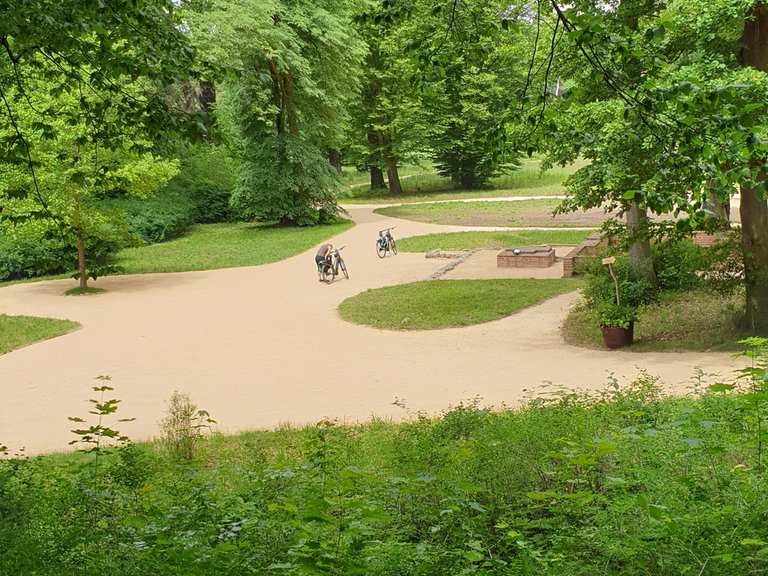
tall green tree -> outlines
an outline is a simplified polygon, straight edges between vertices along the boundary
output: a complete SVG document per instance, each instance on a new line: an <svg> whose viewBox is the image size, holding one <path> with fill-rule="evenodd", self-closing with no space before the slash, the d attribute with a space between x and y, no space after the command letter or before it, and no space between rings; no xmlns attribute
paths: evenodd
<svg viewBox="0 0 768 576"><path fill-rule="evenodd" d="M708 224L712 197L725 204L736 190L741 190L742 250L745 266L747 325L755 332L768 332L768 207L764 193L768 104L766 85L767 42L764 34L766 4L756 0L674 0L660 3L624 0L607 9L585 2L566 8L549 0L572 48L568 54L590 70L592 79L582 78L575 95L593 102L606 101L606 97L589 97L590 90L611 94L621 112L610 123L592 124L589 130L556 130L552 133L560 148L591 155L592 165L580 171L571 181L576 193L571 202L575 206L589 206L601 201L621 200L643 206L658 214L671 212L683 216L677 226L679 230L694 230ZM636 140L646 168L634 166L618 143L617 133L624 133L630 150ZM579 114L579 109L566 105L554 108L551 119L557 123L556 115ZM625 172L635 181L613 186ZM633 19L622 19L622 10L634 10ZM570 118L560 125L569 126Z"/></svg>
<svg viewBox="0 0 768 576"><path fill-rule="evenodd" d="M176 166L151 154L151 140L163 139L180 127L181 115L175 114L168 103L168 87L195 74L195 56L176 11L178 4L172 0L116 0L112 2L82 2L75 0L11 0L0 5L0 168L2 172L2 234L7 235L27 234L31 230L42 237L54 235L77 250L81 286L86 287L89 255L101 251L95 244L115 243L118 235L117 226L96 204L110 189L145 195L173 174Z"/></svg>
<svg viewBox="0 0 768 576"><path fill-rule="evenodd" d="M489 178L515 166L516 157L508 141L508 127L518 121L520 113L519 94L525 80L525 52L516 48L526 45L528 26L525 22L508 19L503 13L509 8L509 2L488 2L477 0L420 2L418 12L410 19L408 33L418 58L421 76L424 122L429 128L429 146L440 174L451 178L457 188L475 188L484 185Z"/></svg>
<svg viewBox="0 0 768 576"><path fill-rule="evenodd" d="M754 152L748 160L750 168L757 171L757 177L742 182L740 188L741 197L740 209L745 266L746 304L747 323L753 330L768 334L768 202L766 191L768 154L763 146L759 147L752 145ZM768 4L756 1L744 21L739 58L739 65L768 74ZM750 139L760 138L764 142L768 134L764 117L750 133ZM766 99L760 104L763 111L766 107ZM751 141L746 141L748 147Z"/></svg>
<svg viewBox="0 0 768 576"><path fill-rule="evenodd" d="M550 19L555 31L550 44L552 51L545 51L540 57L568 79L570 86L565 98L557 99L546 93L536 102L532 113L536 119L547 106L550 137L544 141L550 162L567 163L582 157L590 161L567 181L571 197L560 207L561 211L602 207L625 217L629 252L633 272L651 285L656 284L651 248L649 213L660 214L668 209L667 203L653 201L640 193L656 175L657 161L664 152L665 144L657 134L658 126L648 122L645 110L638 108L633 96L644 82L648 71L637 53L654 40L640 30L640 22L657 15L663 3L657 0L621 0L613 3L597 4L583 2L565 11L562 18L555 12ZM599 43L600 51L595 57L600 63L611 62L608 78L590 65L591 52L586 52L583 33L590 34L588 42Z"/></svg>
<svg viewBox="0 0 768 576"><path fill-rule="evenodd" d="M359 69L365 50L352 25L354 4L350 1L268 0L212 0L200 10L189 14L193 40L212 61L232 73L224 86L224 102L233 107L222 116L236 121L238 125L228 130L242 140L243 163L239 184L233 194L233 205L244 217L287 224L310 225L333 217L336 212L337 173L328 161L328 148L335 148L342 139L348 123L349 104L359 88Z"/></svg>
<svg viewBox="0 0 768 576"><path fill-rule="evenodd" d="M130 96L116 93L109 101L102 101L97 95L75 91L52 92L45 87L59 85L57 81L51 82L54 72L50 71L44 80L27 78L27 88L35 87L29 101L20 97L17 86L10 86L6 93L14 102L14 124L0 127L0 138L9 139L20 133L24 134L35 169L32 173L25 164L6 159L0 162L0 234L45 242L56 238L71 247L71 253L76 256L76 267L81 289L86 289L89 276L95 277L99 272L90 260L99 260L129 240L121 214L114 209L106 209L102 201L112 194L148 197L178 172L177 162L152 154L152 146L138 126L128 129L117 119L121 108L119 100ZM36 107L55 108L57 112L42 123ZM36 187L39 191L34 195L26 193ZM85 109L86 115L78 116Z"/></svg>
<svg viewBox="0 0 768 576"><path fill-rule="evenodd" d="M386 184L382 173L386 172L389 190L392 195L402 194L402 189L398 168L401 163L417 158L424 149L425 128L420 95L414 81L416 71L412 61L404 49L412 39L407 36L408 29L407 22L413 15L412 4L405 2L392 2L388 0L366 0L354 19L367 48L367 52L362 72L364 83L360 99L353 108L354 127L351 136L363 151L363 159L370 171L372 188L381 188Z"/></svg>
<svg viewBox="0 0 768 576"><path fill-rule="evenodd" d="M178 3L173 0L116 0L108 2L84 2L80 0L10 0L0 5L0 66L7 71L0 86L0 110L3 120L14 130L0 144L0 157L7 161L26 163L30 170L34 170L33 153L24 133L15 126L15 101L25 101L37 115L37 126L47 135L53 135L58 124L49 120L62 117L55 105L44 107L34 105L35 95L31 82L44 77L52 96L74 91L97 96L99 100L119 110L111 124L116 132L140 125L157 139L179 126L180 117L168 110L167 87L177 81L195 76L197 63L178 13ZM90 111L66 106L64 110L75 123L77 116L87 116ZM101 142L102 149L110 146L110 139ZM140 91L135 89L137 78L142 80ZM94 107L84 99L83 107ZM15 95L11 98L11 86Z"/></svg>

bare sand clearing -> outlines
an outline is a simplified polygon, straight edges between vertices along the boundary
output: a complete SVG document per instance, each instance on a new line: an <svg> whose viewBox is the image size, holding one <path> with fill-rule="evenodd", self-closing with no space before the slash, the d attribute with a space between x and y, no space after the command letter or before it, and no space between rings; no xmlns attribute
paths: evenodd
<svg viewBox="0 0 768 576"><path fill-rule="evenodd" d="M0 312L74 319L83 325L81 330L0 356L0 441L13 449L25 446L30 453L65 449L72 436L67 416L86 416L95 376L109 374L122 402L118 416L138 418L120 429L137 440L155 436L169 396L175 390L186 392L219 421L221 431L267 428L284 423L306 424L328 417L354 422L376 416L402 418L416 411L435 413L461 401L478 396L492 404L516 404L547 382L578 389L604 387L609 374L631 379L642 368L662 377L671 390L682 389L692 378L695 367L729 377L736 366L729 354L639 354L585 350L566 346L559 336L559 325L576 294L563 295L499 321L467 328L408 333L384 331L348 324L339 318L336 309L341 300L366 289L424 279L446 263L411 253L381 260L375 254L376 230L395 224L397 236L467 229L388 219L373 213L371 207L353 207L349 212L359 225L335 239L336 245L347 245L344 254L352 277L329 286L317 282L312 251L269 265L215 271L107 277L94 284L109 292L89 297L66 297L62 294L72 281L55 281L16 285L0 289ZM408 412L392 404L395 398L406 402Z"/></svg>

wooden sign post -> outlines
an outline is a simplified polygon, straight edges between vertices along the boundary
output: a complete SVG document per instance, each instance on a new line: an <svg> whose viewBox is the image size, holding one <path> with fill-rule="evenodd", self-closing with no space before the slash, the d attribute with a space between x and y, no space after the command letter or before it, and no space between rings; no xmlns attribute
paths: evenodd
<svg viewBox="0 0 768 576"><path fill-rule="evenodd" d="M616 258L612 256L610 257L602 258L602 264L607 266L614 283L615 288L616 300L617 305L621 306L620 292L618 280L612 265L616 263Z"/></svg>

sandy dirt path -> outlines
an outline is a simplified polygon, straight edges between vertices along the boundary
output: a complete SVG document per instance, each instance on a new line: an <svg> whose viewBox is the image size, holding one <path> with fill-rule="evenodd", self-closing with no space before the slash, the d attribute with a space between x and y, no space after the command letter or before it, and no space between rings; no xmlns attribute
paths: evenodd
<svg viewBox="0 0 768 576"><path fill-rule="evenodd" d="M109 374L122 401L119 416L138 418L120 429L138 440L155 436L168 398L174 390L186 392L219 421L222 432L271 427L284 423L305 424L327 417L351 421L377 416L401 418L417 410L432 413L479 395L488 404L516 404L547 382L571 388L603 388L610 373L629 379L641 368L661 376L671 389L681 389L691 380L696 366L728 377L736 366L727 354L639 354L585 350L566 346L559 337L559 325L575 294L561 296L499 321L462 329L401 333L350 325L339 318L336 309L340 301L363 290L426 278L446 263L410 253L380 261L373 250L377 229L396 224L398 236L467 229L390 219L374 214L369 206L349 208L357 226L334 239L337 245L347 245L344 254L352 277L329 286L317 282L312 251L269 265L215 271L107 277L96 284L109 292L90 297L66 297L61 294L71 282L55 281L15 285L0 289L0 312L74 319L84 326L76 332L0 356L0 442L14 449L24 446L29 453L65 449L71 437L68 416L86 416L95 376ZM405 402L408 411L391 404L396 398Z"/></svg>

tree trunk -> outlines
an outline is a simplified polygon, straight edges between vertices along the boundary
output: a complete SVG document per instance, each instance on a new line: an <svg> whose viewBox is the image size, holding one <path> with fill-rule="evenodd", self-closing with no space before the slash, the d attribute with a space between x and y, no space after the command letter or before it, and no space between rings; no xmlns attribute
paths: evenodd
<svg viewBox="0 0 768 576"><path fill-rule="evenodd" d="M338 175L342 175L342 167L341 152L337 149L331 147L328 152L329 161L332 167L334 167Z"/></svg>
<svg viewBox="0 0 768 576"><path fill-rule="evenodd" d="M386 187L386 185L380 165L381 159L381 149L383 137L380 133L370 129L367 136L369 147L369 163L371 186L373 189Z"/></svg>
<svg viewBox="0 0 768 576"><path fill-rule="evenodd" d="M370 175L370 184L372 189L378 189L386 187L386 183L384 179L383 172L379 166L373 165L369 165Z"/></svg>
<svg viewBox="0 0 768 576"><path fill-rule="evenodd" d="M756 190L742 186L741 191L741 201L740 208L742 232L742 243L745 265L746 303L746 313L745 322L748 329L753 333L768 334L768 201Z"/></svg>
<svg viewBox="0 0 768 576"><path fill-rule="evenodd" d="M631 202L626 215L628 232L631 238L631 242L629 250L630 261L633 272L638 276L645 279L655 288L657 280L654 268L649 234L648 233L648 222L647 209L641 206L635 202Z"/></svg>
<svg viewBox="0 0 768 576"><path fill-rule="evenodd" d="M459 176L459 180L461 189L469 190L473 190L476 186L476 182L474 173L465 172Z"/></svg>
<svg viewBox="0 0 768 576"><path fill-rule="evenodd" d="M745 262L746 308L745 324L754 333L768 334L768 202L763 194L755 187L741 186L741 198L740 209L742 232L742 246ZM768 5L759 3L752 8L751 17L745 20L740 61L743 66L768 72Z"/></svg>
<svg viewBox="0 0 768 576"><path fill-rule="evenodd" d="M82 291L87 290L87 279L88 281L86 258L85 254L84 241L81 232L77 231L78 268L79 278L79 286Z"/></svg>
<svg viewBox="0 0 768 576"><path fill-rule="evenodd" d="M389 191L391 195L402 195L402 188L399 176L396 157L389 155L387 157L387 172Z"/></svg>
<svg viewBox="0 0 768 576"><path fill-rule="evenodd" d="M726 229L730 227L730 201L728 200L724 201L715 193L711 191L711 185L708 183L705 199L707 210L712 213L712 217L717 221L718 228L724 228Z"/></svg>

